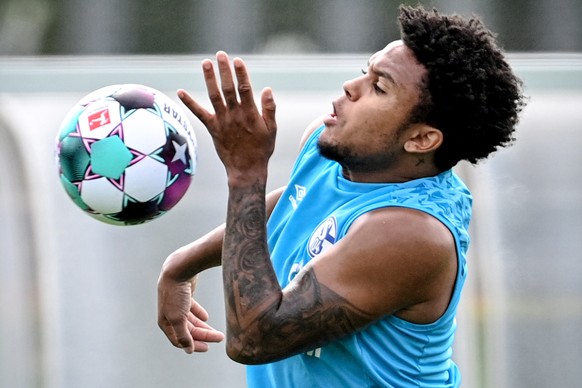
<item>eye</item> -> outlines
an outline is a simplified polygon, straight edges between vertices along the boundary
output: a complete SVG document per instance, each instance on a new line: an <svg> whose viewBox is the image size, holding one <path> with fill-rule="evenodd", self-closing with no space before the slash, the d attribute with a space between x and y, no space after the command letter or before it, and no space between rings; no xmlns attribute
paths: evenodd
<svg viewBox="0 0 582 388"><path fill-rule="evenodd" d="M381 94L385 94L386 92L379 87L378 84L379 83L375 83L374 82L373 87L376 93ZM368 73L369 72L365 69L361 69L361 71L363 75L367 75Z"/></svg>

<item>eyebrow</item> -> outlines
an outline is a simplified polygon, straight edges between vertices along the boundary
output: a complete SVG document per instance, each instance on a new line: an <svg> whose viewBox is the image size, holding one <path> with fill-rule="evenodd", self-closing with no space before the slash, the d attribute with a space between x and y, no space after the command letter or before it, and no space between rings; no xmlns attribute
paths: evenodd
<svg viewBox="0 0 582 388"><path fill-rule="evenodd" d="M379 71L374 69L370 67L370 63L368 60L367 66L369 70L379 76L379 77L387 79L390 82L397 86L398 86L398 84L395 80L391 74L383 71Z"/></svg>

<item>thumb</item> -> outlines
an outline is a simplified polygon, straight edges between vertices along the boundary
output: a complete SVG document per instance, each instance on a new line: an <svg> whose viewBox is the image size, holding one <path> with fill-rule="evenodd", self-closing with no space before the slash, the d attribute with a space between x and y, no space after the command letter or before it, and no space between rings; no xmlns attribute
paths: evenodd
<svg viewBox="0 0 582 388"><path fill-rule="evenodd" d="M273 97L272 89L268 87L262 90L261 99L262 113L263 119L269 131L277 131L276 116L276 104Z"/></svg>

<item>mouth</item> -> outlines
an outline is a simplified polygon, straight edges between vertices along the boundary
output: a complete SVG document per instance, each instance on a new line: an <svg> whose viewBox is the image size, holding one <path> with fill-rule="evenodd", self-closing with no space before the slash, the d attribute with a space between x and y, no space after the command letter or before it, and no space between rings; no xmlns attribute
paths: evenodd
<svg viewBox="0 0 582 388"><path fill-rule="evenodd" d="M326 116L323 120L324 124L329 127L334 125L337 124L337 113L336 106L335 102L332 103L333 109L333 111Z"/></svg>

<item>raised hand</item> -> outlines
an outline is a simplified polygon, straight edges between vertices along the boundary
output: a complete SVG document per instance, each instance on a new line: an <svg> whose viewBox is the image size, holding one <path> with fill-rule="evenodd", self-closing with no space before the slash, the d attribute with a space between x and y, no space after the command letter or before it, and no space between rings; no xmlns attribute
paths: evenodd
<svg viewBox="0 0 582 388"><path fill-rule="evenodd" d="M184 90L179 90L178 95L183 102L200 120L206 127L212 138L218 154L226 169L229 179L237 179L241 177L253 177L255 173L266 175L266 169L268 161L274 150L277 125L275 118L276 105L270 88L265 88L261 94L261 109L260 113L254 100L252 87L246 66L242 59L236 57L232 62L236 79L236 85L228 55L224 52L217 52L216 59L221 83L220 88L212 61L206 60L201 63L210 101L214 109L214 113L210 113L197 102Z"/></svg>

